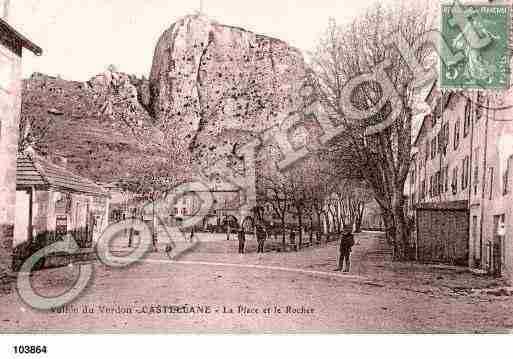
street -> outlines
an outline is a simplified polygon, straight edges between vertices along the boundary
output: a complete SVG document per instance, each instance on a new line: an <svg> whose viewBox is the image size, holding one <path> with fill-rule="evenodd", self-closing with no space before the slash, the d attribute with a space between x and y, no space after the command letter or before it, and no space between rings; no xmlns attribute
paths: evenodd
<svg viewBox="0 0 513 359"><path fill-rule="evenodd" d="M357 244L353 250L351 274L333 272L337 264L337 242L307 248L299 252L282 253L272 252L257 256L254 241L248 243L249 254L238 255L236 241L216 240L202 242L199 246L176 261L171 261L163 251L151 253L145 261L124 269L112 269L95 261L95 274L87 290L75 302L56 312L38 312L23 304L16 291L4 288L0 295L0 333L32 332L131 333L325 333L410 333L509 332L513 327L511 316L513 301L510 296L491 295L475 290L503 286L503 281L474 275L463 268L459 268L392 262L390 251L380 233L363 233L356 236ZM78 270L75 266L42 271L34 274L33 285L40 294L55 295L73 284Z"/></svg>

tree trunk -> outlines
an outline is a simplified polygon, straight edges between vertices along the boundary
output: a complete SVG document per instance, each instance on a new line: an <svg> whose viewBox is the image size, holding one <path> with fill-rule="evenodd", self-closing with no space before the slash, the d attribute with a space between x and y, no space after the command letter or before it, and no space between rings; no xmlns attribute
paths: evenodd
<svg viewBox="0 0 513 359"><path fill-rule="evenodd" d="M396 260L406 260L408 256L409 243L408 232L408 227L405 215L404 208L404 200L402 194L396 193L394 197L393 204L393 216L395 227L395 239L394 244L395 250L394 256Z"/></svg>
<svg viewBox="0 0 513 359"><path fill-rule="evenodd" d="M321 217L321 213L317 211L316 213L317 219L317 228L318 238L322 236L323 231L322 228Z"/></svg>
<svg viewBox="0 0 513 359"><path fill-rule="evenodd" d="M325 212L324 218L326 225L326 233L328 236L331 230L331 225L332 225L330 221L329 216Z"/></svg>
<svg viewBox="0 0 513 359"><path fill-rule="evenodd" d="M303 215L302 210L298 209L298 218L299 236L299 240L298 245L300 250L302 247L303 234L302 232L303 222L302 217Z"/></svg>
<svg viewBox="0 0 513 359"><path fill-rule="evenodd" d="M359 208L358 213L356 221L356 233L361 233L362 229L361 227L362 227L363 218L365 211L365 204L362 204L360 210Z"/></svg>
<svg viewBox="0 0 513 359"><path fill-rule="evenodd" d="M282 243L283 251L287 250L286 249L286 235L285 220L285 216L282 216L281 219L282 238Z"/></svg>
<svg viewBox="0 0 513 359"><path fill-rule="evenodd" d="M385 210L383 213L383 219L385 230L386 235L386 239L389 245L394 245L395 231L394 219L392 214L390 210Z"/></svg>

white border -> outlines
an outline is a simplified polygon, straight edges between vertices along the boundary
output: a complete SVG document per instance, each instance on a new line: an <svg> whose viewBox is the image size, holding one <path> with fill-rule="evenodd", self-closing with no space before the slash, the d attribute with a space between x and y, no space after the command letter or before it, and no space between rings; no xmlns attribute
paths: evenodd
<svg viewBox="0 0 513 359"><path fill-rule="evenodd" d="M223 335L184 336L148 335L102 335L31 336L17 335L0 337L0 358L35 357L56 359L107 358L136 358L140 359L173 358L193 358L254 359L275 358L292 359L345 358L359 359L364 358L422 359L445 358L481 358L508 357L512 337L506 335L486 336L457 335L449 336L434 335L430 336L395 335L272 335L248 336ZM13 355L13 344L33 344L46 345L48 350L47 355Z"/></svg>

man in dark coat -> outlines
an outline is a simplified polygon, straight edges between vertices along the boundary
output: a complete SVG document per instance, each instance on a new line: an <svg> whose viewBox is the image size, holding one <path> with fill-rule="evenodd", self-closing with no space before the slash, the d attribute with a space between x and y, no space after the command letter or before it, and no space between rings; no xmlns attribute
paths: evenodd
<svg viewBox="0 0 513 359"><path fill-rule="evenodd" d="M258 247L257 253L264 253L265 242L266 240L267 234L263 225L259 224L256 228L256 235L257 239Z"/></svg>
<svg viewBox="0 0 513 359"><path fill-rule="evenodd" d="M338 267L335 271L344 271L345 273L349 272L350 268L350 255L353 247L355 243L351 228L346 227L341 237L339 251L339 262Z"/></svg>
<svg viewBox="0 0 513 359"><path fill-rule="evenodd" d="M238 233L239 249L239 254L244 254L245 245L245 241L246 241L244 229L240 229Z"/></svg>

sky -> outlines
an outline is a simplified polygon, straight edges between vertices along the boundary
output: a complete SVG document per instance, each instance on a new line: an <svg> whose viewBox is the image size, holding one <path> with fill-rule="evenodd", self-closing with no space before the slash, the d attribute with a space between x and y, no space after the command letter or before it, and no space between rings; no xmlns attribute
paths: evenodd
<svg viewBox="0 0 513 359"><path fill-rule="evenodd" d="M11 0L9 22L44 50L43 57L37 57L26 51L23 60L23 76L28 77L34 72L40 72L70 80L84 81L105 70L109 64L114 64L119 71L149 77L155 45L162 33L180 18L199 10L201 0L45 0ZM238 0L203 0L203 12L212 19L222 24L238 26L257 33L278 38L304 51L314 50L319 37L326 28L330 18L335 18L338 23L348 22L373 4L376 0L260 0L256 1Z"/></svg>

